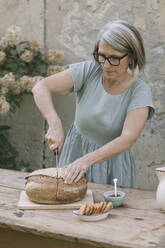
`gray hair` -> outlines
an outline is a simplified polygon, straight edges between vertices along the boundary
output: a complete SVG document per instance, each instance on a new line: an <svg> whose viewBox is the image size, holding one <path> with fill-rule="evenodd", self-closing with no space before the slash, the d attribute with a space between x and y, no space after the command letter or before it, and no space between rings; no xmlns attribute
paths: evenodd
<svg viewBox="0 0 165 248"><path fill-rule="evenodd" d="M108 44L112 46L114 49L119 51L128 53L132 55L132 62L129 66L130 70L135 71L137 65L139 70L139 71L143 69L145 65L146 60L145 57L145 52L143 42L143 40L140 34L137 29L126 21L122 20L117 20L108 23L101 29L98 36L98 40L95 46L93 55L94 55L95 60L97 61L97 54L99 47L99 41L103 40L104 41Z"/></svg>

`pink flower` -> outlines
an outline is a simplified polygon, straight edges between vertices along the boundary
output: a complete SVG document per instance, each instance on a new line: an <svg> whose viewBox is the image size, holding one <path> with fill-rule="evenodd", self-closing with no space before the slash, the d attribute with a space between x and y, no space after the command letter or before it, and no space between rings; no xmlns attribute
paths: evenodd
<svg viewBox="0 0 165 248"><path fill-rule="evenodd" d="M8 102L7 102L5 97L1 96L3 97L0 97L0 114L5 115L3 114L7 114L10 108L10 106Z"/></svg>
<svg viewBox="0 0 165 248"><path fill-rule="evenodd" d="M6 54L2 51L0 51L0 64L4 63L3 62L6 58Z"/></svg>
<svg viewBox="0 0 165 248"><path fill-rule="evenodd" d="M6 35L5 35L7 42L8 40L8 45L13 46L15 46L23 40L23 36L21 30L21 28L17 26L10 26L7 30Z"/></svg>
<svg viewBox="0 0 165 248"><path fill-rule="evenodd" d="M14 88L15 86L15 75L14 77L13 73L10 73L6 74L2 79L1 77L2 85L2 86L8 88L10 90Z"/></svg>
<svg viewBox="0 0 165 248"><path fill-rule="evenodd" d="M31 91L31 84L32 78L29 76L23 76L20 80L19 85L20 83L20 88L23 90Z"/></svg>
<svg viewBox="0 0 165 248"><path fill-rule="evenodd" d="M6 87L2 87L1 90L1 94L5 96L7 94L8 90L8 88Z"/></svg>
<svg viewBox="0 0 165 248"><path fill-rule="evenodd" d="M3 81L13 82L11 83L15 82L15 77L11 71L10 73L6 74L5 75L2 79L3 79Z"/></svg>
<svg viewBox="0 0 165 248"><path fill-rule="evenodd" d="M43 79L43 77L41 76L30 77L28 76L23 76L20 80L20 86L22 90L28 90L26 91L31 92L32 89L36 83Z"/></svg>
<svg viewBox="0 0 165 248"><path fill-rule="evenodd" d="M53 65L58 64L58 63L62 58L64 53L62 52L64 51L55 51L51 49L47 49L49 50L45 53L45 59L48 64L52 64Z"/></svg>
<svg viewBox="0 0 165 248"><path fill-rule="evenodd" d="M28 63L30 63L32 61L33 57L33 53L29 50L25 50L24 52L20 57L22 60Z"/></svg>
<svg viewBox="0 0 165 248"><path fill-rule="evenodd" d="M55 74L59 72L62 72L64 69L64 67L57 65L49 65L47 69L47 75L50 75L48 76Z"/></svg>
<svg viewBox="0 0 165 248"><path fill-rule="evenodd" d="M32 52L36 53L40 51L41 47L41 46L36 40L32 40L34 41L29 42L30 48Z"/></svg>
<svg viewBox="0 0 165 248"><path fill-rule="evenodd" d="M6 37L2 37L0 41L0 49L3 51L8 45L8 39L7 41Z"/></svg>

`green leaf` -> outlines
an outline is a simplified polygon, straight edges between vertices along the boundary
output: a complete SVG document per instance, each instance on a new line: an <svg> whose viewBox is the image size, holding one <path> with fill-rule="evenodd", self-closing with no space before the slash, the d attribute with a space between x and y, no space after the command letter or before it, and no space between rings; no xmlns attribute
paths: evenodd
<svg viewBox="0 0 165 248"><path fill-rule="evenodd" d="M28 69L27 66L20 66L19 68L18 66L17 72L18 74L22 74L26 75L28 73Z"/></svg>
<svg viewBox="0 0 165 248"><path fill-rule="evenodd" d="M12 71L15 71L17 68L17 64L15 63L8 63L6 67L8 67L6 68Z"/></svg>

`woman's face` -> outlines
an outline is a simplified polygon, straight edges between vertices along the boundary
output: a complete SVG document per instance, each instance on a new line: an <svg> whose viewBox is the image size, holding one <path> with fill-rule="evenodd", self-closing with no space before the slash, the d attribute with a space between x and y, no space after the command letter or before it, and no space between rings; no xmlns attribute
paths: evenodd
<svg viewBox="0 0 165 248"><path fill-rule="evenodd" d="M99 47L98 52L99 54L107 57L111 56L113 56L109 59L112 64L118 64L119 58L125 55L125 57L124 57L120 60L119 65L111 65L108 61L106 58L105 63L101 63L101 66L105 77L111 79L118 79L124 77L127 72L128 67L130 62L130 58L128 54L120 52L121 51L116 50L111 46L105 42L104 41L100 41L99 43ZM102 61L104 61L104 57L100 56L99 55L99 60Z"/></svg>

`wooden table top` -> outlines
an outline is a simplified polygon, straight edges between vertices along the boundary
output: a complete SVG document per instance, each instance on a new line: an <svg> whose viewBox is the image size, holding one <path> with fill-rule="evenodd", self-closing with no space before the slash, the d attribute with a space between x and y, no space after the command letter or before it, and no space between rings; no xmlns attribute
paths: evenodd
<svg viewBox="0 0 165 248"><path fill-rule="evenodd" d="M161 247L165 247L165 213L161 212L155 199L155 191L144 191L135 189L123 188L122 189L126 194L126 198L123 206L112 210L112 211L108 218L97 222L86 222L80 221L77 217L73 215L72 210L19 210L17 206L21 190L24 190L25 184L25 177L27 173L2 169L0 169L0 227L7 227L11 229L53 238L71 241L75 243L84 244L84 248L89 244L98 247L114 247L149 248L153 247L157 248ZM112 189L112 185L107 185L88 183L88 188L92 190L95 203L96 202L103 200L103 192Z"/></svg>

